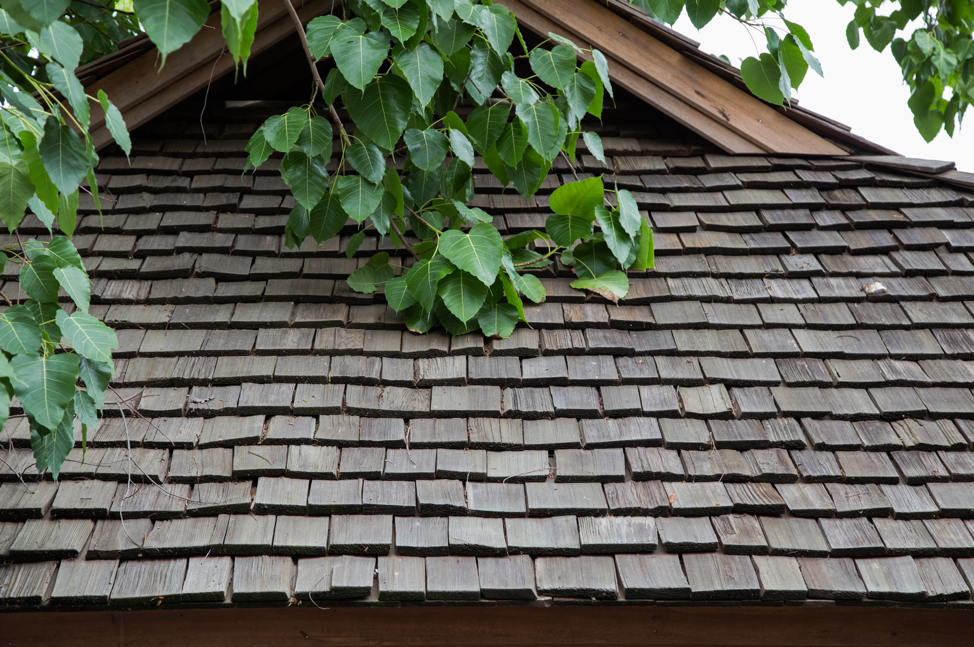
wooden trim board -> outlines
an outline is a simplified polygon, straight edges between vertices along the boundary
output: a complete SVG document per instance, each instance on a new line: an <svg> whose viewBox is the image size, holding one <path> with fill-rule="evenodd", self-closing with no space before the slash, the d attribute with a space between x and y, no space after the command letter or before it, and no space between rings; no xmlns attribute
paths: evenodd
<svg viewBox="0 0 974 647"><path fill-rule="evenodd" d="M747 140L773 154L812 156L845 156L846 151L803 127L751 95L739 89L592 0L521 0L525 5L548 17L573 37L579 37L628 66L631 70L679 98Z"/></svg>
<svg viewBox="0 0 974 647"><path fill-rule="evenodd" d="M305 606L299 608L211 609L34 613L5 613L0 616L5 647L69 644L78 647L184 647L189 644L211 647L302 647L326 645L353 647L362 645L392 647L530 645L534 647L569 645L651 645L655 647L705 645L808 647L863 647L871 645L890 647L969 647L974 610L939 610L900 608L735 607L593 606L519 607L437 607L361 608L333 606L321 610Z"/></svg>
<svg viewBox="0 0 974 647"><path fill-rule="evenodd" d="M612 55L606 54L609 65L610 75L614 82L669 117L700 135L726 152L732 154L763 154L769 151L752 143L703 114L674 95L662 89L622 64ZM527 6L520 0L496 0L513 11L520 23L543 37L547 37L547 33L561 31L550 18ZM576 37L572 40L581 48L591 47L586 40ZM586 60L591 60L590 54L581 56Z"/></svg>
<svg viewBox="0 0 974 647"><path fill-rule="evenodd" d="M204 87L211 79L215 80L231 72L234 66L231 56L223 51L223 39L219 21L219 13L214 13L191 41L168 57L165 66L158 68L158 52L153 49L109 74L86 88L88 95L94 95L103 88L122 113L130 132ZM294 25L281 0L259 0L258 28L252 48L252 57L258 55L294 32ZM104 114L98 105L92 103L90 133L97 151L113 141L105 123ZM327 0L310 0L296 9L304 23L316 16L329 13L332 3Z"/></svg>

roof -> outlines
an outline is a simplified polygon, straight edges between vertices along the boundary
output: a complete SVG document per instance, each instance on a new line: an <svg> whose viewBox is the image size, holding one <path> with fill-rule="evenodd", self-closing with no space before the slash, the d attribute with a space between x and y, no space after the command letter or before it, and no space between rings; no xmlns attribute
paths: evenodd
<svg viewBox="0 0 974 647"><path fill-rule="evenodd" d="M597 126L611 161L608 180L631 190L656 233L656 269L630 275L632 290L617 306L572 289L568 267L538 273L549 297L508 340L411 334L381 296L353 293L343 279L378 249L411 260L369 236L350 261L343 254L348 235L291 251L282 245L286 215L294 204L273 160L243 176L245 141L258 125L260 106L221 109L218 91L205 114L195 99L168 110L134 133L132 162L107 150L97 170L104 216L83 198L76 244L93 279L91 312L120 332L114 381L102 423L89 435L83 461L80 434L57 483L35 474L25 419L11 418L0 433L0 610L306 605L662 605L675 603L970 607L974 573L974 193L944 183L955 176L944 165L890 157L729 155L701 133L642 103L636 83ZM549 193L573 177L560 159L535 200L502 192L478 161L475 201L506 235L543 226ZM16 266L7 265L2 293L21 299ZM47 229L29 216L20 233L44 237ZM593 157L582 154L580 174L605 172Z"/></svg>

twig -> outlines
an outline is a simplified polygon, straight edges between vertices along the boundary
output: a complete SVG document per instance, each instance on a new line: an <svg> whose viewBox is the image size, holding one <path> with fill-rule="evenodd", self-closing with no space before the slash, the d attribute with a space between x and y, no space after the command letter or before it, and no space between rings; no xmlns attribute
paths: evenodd
<svg viewBox="0 0 974 647"><path fill-rule="evenodd" d="M411 254L414 258L417 261L421 260L410 244L402 233L398 228L394 220L391 220L390 223L392 228L396 233L398 235L404 246Z"/></svg>
<svg viewBox="0 0 974 647"><path fill-rule="evenodd" d="M209 79L204 97L204 100L200 115L200 123L204 146L208 145L207 144L206 130L203 123L203 117L207 105L209 92L211 87L216 67L224 54L226 49L226 41L224 44L220 54L214 63L211 69L211 73Z"/></svg>
<svg viewBox="0 0 974 647"><path fill-rule="evenodd" d="M9 470L17 476L21 483L30 494L35 494L35 492L29 488L25 481L20 473L15 470L7 461L0 457L0 462Z"/></svg>
<svg viewBox="0 0 974 647"><path fill-rule="evenodd" d="M571 171L576 181L580 181L578 175L574 167L564 150L561 150L560 153L568 164Z"/></svg>
<svg viewBox="0 0 974 647"><path fill-rule="evenodd" d="M0 294L6 302L8 306L12 306L13 305L9 298L1 291L0 290Z"/></svg>
<svg viewBox="0 0 974 647"><path fill-rule="evenodd" d="M412 209L406 205L406 209L410 212L410 214L414 217L432 230L437 233L443 233L434 227L427 221L423 218L416 212Z"/></svg>
<svg viewBox="0 0 974 647"><path fill-rule="evenodd" d="M305 30L291 0L282 0L286 6L293 21L303 49L307 58L316 84L323 95L325 92L325 85L317 69L316 64L308 43ZM350 144L351 140L345 129L343 124L333 104L328 104L329 111L332 119L338 128L345 143Z"/></svg>

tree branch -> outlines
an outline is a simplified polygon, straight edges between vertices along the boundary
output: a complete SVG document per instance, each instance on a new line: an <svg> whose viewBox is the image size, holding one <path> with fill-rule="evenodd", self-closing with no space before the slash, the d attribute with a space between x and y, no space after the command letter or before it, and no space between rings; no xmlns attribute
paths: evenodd
<svg viewBox="0 0 974 647"><path fill-rule="evenodd" d="M286 6L291 17L295 25L301 44L309 63L310 68L316 84L323 96L325 92L325 86L317 69L314 58L309 46L305 30L291 0L282 0ZM338 128L342 137L346 144L350 144L351 140L345 129L343 124L333 104L328 104L330 114L333 121Z"/></svg>
<svg viewBox="0 0 974 647"><path fill-rule="evenodd" d="M392 228L396 233L398 235L404 246L411 254L414 258L417 261L421 260L417 253L414 250L403 234L399 229L394 220L391 220L390 223Z"/></svg>

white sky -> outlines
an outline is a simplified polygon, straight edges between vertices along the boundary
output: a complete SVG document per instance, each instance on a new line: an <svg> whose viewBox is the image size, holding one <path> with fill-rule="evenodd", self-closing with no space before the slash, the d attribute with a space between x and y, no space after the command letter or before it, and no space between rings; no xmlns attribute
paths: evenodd
<svg viewBox="0 0 974 647"><path fill-rule="evenodd" d="M952 139L942 131L932 143L927 144L915 129L911 112L906 104L910 94L908 86L903 83L900 69L888 48L882 54L874 51L862 37L858 50L851 51L844 32L855 8L852 3L841 7L836 0L790 0L785 14L787 18L804 26L812 38L815 53L822 64L824 79L809 69L799 92L795 93L804 107L850 126L854 133L906 156L954 161L960 171L974 172L974 126L957 129ZM678 32L699 41L701 50L714 54L725 54L737 67L743 58L756 55L765 48L764 35L745 27L726 17L718 17L701 31L696 30L684 13L674 27ZM974 119L974 109L968 111L968 120Z"/></svg>

